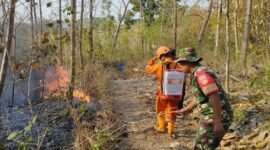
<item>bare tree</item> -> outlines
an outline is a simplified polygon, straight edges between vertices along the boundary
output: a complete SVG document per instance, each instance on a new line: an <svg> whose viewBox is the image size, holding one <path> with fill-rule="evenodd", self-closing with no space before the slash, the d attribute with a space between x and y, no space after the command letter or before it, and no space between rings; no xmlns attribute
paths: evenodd
<svg viewBox="0 0 270 150"><path fill-rule="evenodd" d="M235 46L236 52L239 52L240 48L239 50L238 34L238 24L237 26L238 22L238 14L239 4L239 0L235 0L235 4L234 15L234 32Z"/></svg>
<svg viewBox="0 0 270 150"><path fill-rule="evenodd" d="M3 18L1 18L2 23L1 24L0 35L1 41L0 42L3 43L4 43L5 37L5 29L7 18L6 5L5 7L6 1L7 0L2 0L1 3L2 12Z"/></svg>
<svg viewBox="0 0 270 150"><path fill-rule="evenodd" d="M93 7L93 0L90 0L90 11L89 9L90 13L89 18L90 19L89 28L89 56L91 60L92 57L94 52L93 37L93 28L94 30L93 25L94 25L93 22L93 10L94 12Z"/></svg>
<svg viewBox="0 0 270 150"><path fill-rule="evenodd" d="M62 0L59 0L59 42L58 40L59 43L58 44L59 50L60 64L64 63L63 62L63 56L62 41L62 2L61 4Z"/></svg>
<svg viewBox="0 0 270 150"><path fill-rule="evenodd" d="M198 39L200 44L202 41L203 35L209 20L211 15L212 10L213 0L210 0L209 3L208 12L205 18L201 29L199 34L199 38Z"/></svg>
<svg viewBox="0 0 270 150"><path fill-rule="evenodd" d="M114 40L112 50L112 55L114 51L114 49L115 49L118 38L120 31L121 25L124 19L125 19L125 14L126 16L127 9L129 5L130 1L129 0L126 4L125 0L122 0L122 2L124 5L124 11L119 21L116 34Z"/></svg>
<svg viewBox="0 0 270 150"><path fill-rule="evenodd" d="M76 50L76 35L75 30L76 30L75 26L76 22L76 0L72 0L70 1L72 10L71 23L71 52L72 52L71 57L71 77L69 91L69 98L72 99L73 99L73 92L75 84L76 67L76 63L75 59L76 53L75 48Z"/></svg>
<svg viewBox="0 0 270 150"><path fill-rule="evenodd" d="M32 4L34 17L35 25L35 32L37 38L38 35L38 26L37 19L36 8L36 4L35 0L31 0L33 1Z"/></svg>
<svg viewBox="0 0 270 150"><path fill-rule="evenodd" d="M8 55L10 54L12 46L13 33L14 27L15 10L15 6L17 1L15 0L11 0L10 5L8 21L8 27L6 41L5 49L3 54L0 73L0 93L2 97L2 93L5 81L7 69L8 67Z"/></svg>
<svg viewBox="0 0 270 150"><path fill-rule="evenodd" d="M34 18L35 20L35 24L36 22L36 16L34 11L35 11L34 0L31 0L30 3L30 21L31 27L32 43L32 47L35 47L35 36L34 34L35 32L37 36L37 31L36 29L34 33ZM27 99L30 106L31 113L33 113L32 109L31 94L31 87L32 71L33 71L32 62L34 62L32 56L32 54L30 54L30 57L31 61L29 67L30 67L28 81Z"/></svg>
<svg viewBox="0 0 270 150"><path fill-rule="evenodd" d="M35 40L34 35L34 24L33 20L34 22L33 11L33 0L30 0L30 20L31 30L31 34L32 44L34 44L34 38Z"/></svg>
<svg viewBox="0 0 270 150"><path fill-rule="evenodd" d="M173 0L174 4L174 49L177 49L177 1L175 0Z"/></svg>
<svg viewBox="0 0 270 150"><path fill-rule="evenodd" d="M244 68L245 73L246 73L247 65L246 67L247 56L247 52L250 33L250 21L252 9L252 0L247 0L246 16L245 17L244 31L242 43L242 55L241 53L242 60L241 58L243 68Z"/></svg>
<svg viewBox="0 0 270 150"><path fill-rule="evenodd" d="M218 53L219 44L220 32L220 25L222 10L222 0L219 0L218 3L218 10L217 23L216 34L215 49L215 56L217 59Z"/></svg>
<svg viewBox="0 0 270 150"><path fill-rule="evenodd" d="M43 31L43 19L42 16L43 18L42 13L42 5L41 0L39 0L39 6L40 20L40 33L44 32ZM62 0L58 0L60 1Z"/></svg>
<svg viewBox="0 0 270 150"><path fill-rule="evenodd" d="M10 67L11 72L13 77L12 90L12 92L11 101L9 105L10 109L9 111L11 114L13 106L14 102L15 93L16 77L15 73L16 69L15 71L14 67ZM19 28L19 26L23 23L23 19L21 19L21 20L17 25L14 30L14 49L12 59L11 57L12 64L15 64L16 60L16 56L17 44L17 32Z"/></svg>
<svg viewBox="0 0 270 150"><path fill-rule="evenodd" d="M145 59L145 49L144 51L145 47L144 49L145 45L144 32L144 13L142 3L142 1L140 0L140 17L141 31L141 47L143 56Z"/></svg>
<svg viewBox="0 0 270 150"><path fill-rule="evenodd" d="M225 89L228 94L229 92L229 79L230 71L229 73L230 65L230 49L229 45L230 39L230 33L229 28L230 24L229 15L229 7L230 9L229 4L230 6L229 0L226 0L226 45L225 43L226 47L227 56L226 59L226 72L225 85Z"/></svg>
<svg viewBox="0 0 270 150"><path fill-rule="evenodd" d="M269 15L270 11L270 0L267 0L267 14L266 18L267 16L266 23L266 53L268 61L270 58L270 55L269 57L270 53L269 40L270 25L270 13Z"/></svg>
<svg viewBox="0 0 270 150"><path fill-rule="evenodd" d="M81 69L85 68L84 67L84 62L82 52L82 47L83 37L82 39L83 35L82 37L83 31L83 24L84 18L83 20L84 16L83 18L84 12L84 0L81 0L81 8L80 23L80 35L79 39L80 37L79 42L79 49L81 64Z"/></svg>

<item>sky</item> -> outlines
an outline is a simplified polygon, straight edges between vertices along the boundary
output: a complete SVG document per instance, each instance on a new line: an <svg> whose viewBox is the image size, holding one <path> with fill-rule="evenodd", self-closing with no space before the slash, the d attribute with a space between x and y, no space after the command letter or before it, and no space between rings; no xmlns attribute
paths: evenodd
<svg viewBox="0 0 270 150"><path fill-rule="evenodd" d="M43 13L43 18L47 19L48 20L54 20L59 17L58 16L58 5L59 1L57 0L41 0L42 11ZM29 6L29 2L26 2L26 0L18 0L17 4L16 5L16 21L29 21L30 11ZM112 0L112 6L110 10L113 16L114 15L117 19L119 12L123 13L124 9L124 4L123 6L122 0ZM94 16L97 17L101 17L105 15L101 12L102 0L95 0L95 2L94 7L95 5ZM184 3L190 6L194 5L195 3L199 1L199 5L203 7L207 7L208 3L204 0L182 0L182 3ZM88 17L89 11L89 0L85 0L85 14L84 16ZM62 0L63 9L67 6L69 6L69 0ZM81 0L77 0L77 12L80 12L81 8ZM34 0L38 3L36 8L37 10L37 18L39 18L39 0ZM51 1L52 5L53 6L49 7L45 6ZM63 18L68 18L68 16L67 15L63 13ZM132 9L132 5L129 5L128 9ZM2 16L2 11L0 11L0 19ZM77 13L77 18L79 18L79 13ZM126 2L129 0L123 0ZM139 15L136 16L139 17Z"/></svg>

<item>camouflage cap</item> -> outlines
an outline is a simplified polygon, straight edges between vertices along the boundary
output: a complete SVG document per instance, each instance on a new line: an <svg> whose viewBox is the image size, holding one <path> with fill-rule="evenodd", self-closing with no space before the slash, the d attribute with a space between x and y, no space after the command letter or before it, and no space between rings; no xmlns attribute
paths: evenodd
<svg viewBox="0 0 270 150"><path fill-rule="evenodd" d="M198 57L195 49L193 48L183 48L185 49L180 49L179 52L178 58L174 61L177 62L186 61L189 62L197 62L202 60L202 57Z"/></svg>

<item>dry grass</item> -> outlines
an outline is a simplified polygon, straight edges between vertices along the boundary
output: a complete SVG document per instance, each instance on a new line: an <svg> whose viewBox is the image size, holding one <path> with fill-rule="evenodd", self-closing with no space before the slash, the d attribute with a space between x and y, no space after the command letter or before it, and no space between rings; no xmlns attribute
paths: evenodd
<svg viewBox="0 0 270 150"><path fill-rule="evenodd" d="M110 85L110 81L115 75L115 70L112 68L106 68L100 63L90 63L86 65L84 70L79 77L79 84L80 86L84 91L88 92L97 99L101 99L109 94L108 91Z"/></svg>
<svg viewBox="0 0 270 150"><path fill-rule="evenodd" d="M76 128L74 132L74 149L79 150L85 150L92 149L90 150L101 149L109 149L117 140L117 138L125 132L125 127L121 127L119 121L116 120L114 115L110 109L111 108L110 89L110 81L116 77L117 73L113 67L109 67L101 63L90 63L92 64L87 64L84 70L79 77L78 81L80 86L82 90L88 93L93 97L95 101L92 101L96 104L102 105L101 108L107 108L99 110L95 113L88 111L81 111L80 108L71 108L71 114L73 118Z"/></svg>
<svg viewBox="0 0 270 150"><path fill-rule="evenodd" d="M118 137L126 133L126 126L120 126L121 123L117 120L114 118L116 118L112 112L106 110L100 111L91 119L82 121L81 123L80 119L79 114L77 110L75 109L74 108L72 112L73 120L75 120L76 128L74 132L75 139L74 144L74 149L79 150L86 150L91 149L89 150L111 149L112 146L118 141Z"/></svg>

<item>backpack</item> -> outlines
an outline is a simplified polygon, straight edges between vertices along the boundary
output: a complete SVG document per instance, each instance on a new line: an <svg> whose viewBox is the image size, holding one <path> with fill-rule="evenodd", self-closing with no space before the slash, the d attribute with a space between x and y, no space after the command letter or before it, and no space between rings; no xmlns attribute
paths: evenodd
<svg viewBox="0 0 270 150"><path fill-rule="evenodd" d="M162 65L163 74L162 78L161 91L161 99L166 100L182 100L182 99L184 95L184 90L185 74L181 72L176 70L176 64L174 69L171 69L170 66L171 63L164 63L164 65ZM165 66L165 70L164 68L163 66Z"/></svg>

